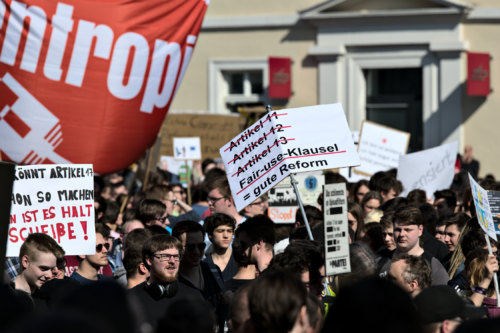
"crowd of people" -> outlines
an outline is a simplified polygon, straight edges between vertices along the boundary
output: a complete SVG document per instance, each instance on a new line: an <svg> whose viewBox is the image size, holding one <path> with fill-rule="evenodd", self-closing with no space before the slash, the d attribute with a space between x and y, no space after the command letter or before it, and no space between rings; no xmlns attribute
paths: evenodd
<svg viewBox="0 0 500 333"><path fill-rule="evenodd" d="M477 220L466 171L472 171L477 178L479 164L469 156L457 168L451 187L429 194L421 189L412 190L406 197L401 196L403 189L396 176L397 170L378 172L369 179L351 183L334 171L325 171L325 184L345 182L348 190L348 211L347 216L351 273L325 277L323 200L320 194L316 204L305 207L306 219L298 209L295 224L277 224L267 216L268 200L265 194L240 211L236 209L226 174L214 160L206 159L200 165L199 181L190 183L190 196L175 174L158 169L143 177L130 170L95 177L94 187L96 247L93 255L66 256L63 248L47 234L35 233L28 236L16 258L6 258L5 277L1 290L0 331L5 332L53 332L57 331L122 333L179 332L433 332L495 332L500 325L500 314L494 280L498 270L497 243L486 237ZM492 175L478 180L483 188L494 191L500 186ZM309 239L306 222L310 227L313 240Z"/></svg>

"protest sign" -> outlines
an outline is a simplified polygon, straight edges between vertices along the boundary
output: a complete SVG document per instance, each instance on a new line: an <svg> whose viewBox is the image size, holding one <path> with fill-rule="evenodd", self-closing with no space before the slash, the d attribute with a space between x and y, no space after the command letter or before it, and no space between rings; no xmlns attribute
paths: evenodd
<svg viewBox="0 0 500 333"><path fill-rule="evenodd" d="M487 191L482 188L472 177L469 173L469 179L475 207L476 211L476 215L480 226L486 234L488 234L492 239L497 240L496 234L489 203Z"/></svg>
<svg viewBox="0 0 500 333"><path fill-rule="evenodd" d="M359 161L341 104L331 104L276 111L270 112L260 119L221 148L220 152L228 177L236 208L240 210L270 189L291 173L295 173L358 165Z"/></svg>
<svg viewBox="0 0 500 333"><path fill-rule="evenodd" d="M201 145L201 155L205 158L211 158L213 159L220 158L219 152L219 148L239 133L241 129L240 122L241 117L238 115L224 115L189 113L169 113L166 118L163 126L161 130L162 141L161 154L163 155L174 156L173 145L173 137L200 137Z"/></svg>
<svg viewBox="0 0 500 333"><path fill-rule="evenodd" d="M15 178L12 196L12 204L8 235L7 256L17 256L23 242L29 234L37 232L48 234L60 244L68 255L76 255L95 254L95 246L93 169L91 164L83 164L79 165L54 165L16 166Z"/></svg>
<svg viewBox="0 0 500 333"><path fill-rule="evenodd" d="M91 1L71 0L60 1L44 0L0 1L0 16L3 24L0 30L0 152L4 160L9 160L22 164L63 163L93 163L95 171L102 174L126 168L141 157L154 141L186 71L196 45L209 0L132 1L126 0L95 0Z"/></svg>
<svg viewBox="0 0 500 333"><path fill-rule="evenodd" d="M496 232L497 235L500 234L500 191L487 191L489 206L490 204L490 209L494 225Z"/></svg>
<svg viewBox="0 0 500 333"><path fill-rule="evenodd" d="M178 160L200 160L201 158L200 137L188 137L180 138L178 137L173 139L174 149L174 158Z"/></svg>
<svg viewBox="0 0 500 333"><path fill-rule="evenodd" d="M338 183L336 184L328 184L324 186L324 207L325 261L326 275L329 276L343 273L347 273L351 271L349 251L348 230L347 205L346 187L344 183Z"/></svg>
<svg viewBox="0 0 500 333"><path fill-rule="evenodd" d="M400 196L406 196L411 190L418 189L422 189L426 191L428 198L432 198L435 191L449 188L453 180L454 174L454 170L458 148L458 144L455 140L455 142L418 152L400 156L397 177L403 184L403 191Z"/></svg>
<svg viewBox="0 0 500 333"><path fill-rule="evenodd" d="M294 177L297 182L297 185L302 202L305 205L310 205L316 207L318 207L317 199L323 190L323 186L325 183L325 176L320 172L307 172L298 174Z"/></svg>
<svg viewBox="0 0 500 333"><path fill-rule="evenodd" d="M296 214L299 204L292 185L289 178L285 178L268 192L268 205L269 203L268 216L276 223L296 223Z"/></svg>
<svg viewBox="0 0 500 333"><path fill-rule="evenodd" d="M358 148L359 157L361 161L361 165L355 168L355 172L370 176L379 171L384 171L398 167L399 159L400 155L406 154L410 138L410 134L406 132L400 131L392 128L368 121L364 121L362 125Z"/></svg>

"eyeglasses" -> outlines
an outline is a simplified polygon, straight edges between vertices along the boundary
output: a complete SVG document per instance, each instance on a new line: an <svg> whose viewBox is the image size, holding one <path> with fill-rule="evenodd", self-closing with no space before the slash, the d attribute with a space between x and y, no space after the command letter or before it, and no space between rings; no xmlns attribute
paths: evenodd
<svg viewBox="0 0 500 333"><path fill-rule="evenodd" d="M166 221L168 217L167 216L163 217L155 218L155 220L160 222L165 223L165 221Z"/></svg>
<svg viewBox="0 0 500 333"><path fill-rule="evenodd" d="M252 206L257 205L261 205L266 203L266 201L262 200L262 201L250 203L249 205Z"/></svg>
<svg viewBox="0 0 500 333"><path fill-rule="evenodd" d="M204 243L193 243L191 244L186 244L185 247L186 251L192 252L193 251L196 249L197 249L201 252L203 252L206 246L206 244Z"/></svg>
<svg viewBox="0 0 500 333"><path fill-rule="evenodd" d="M179 262L180 260L180 255L178 254L173 255L171 254L153 254L153 256L161 262L164 262L169 261L173 258L175 262Z"/></svg>
<svg viewBox="0 0 500 333"><path fill-rule="evenodd" d="M218 198L207 197L207 201L210 205L210 203L214 203L214 204L218 201L225 198L226 197L222 197Z"/></svg>
<svg viewBox="0 0 500 333"><path fill-rule="evenodd" d="M104 247L108 252L110 248L110 244L108 243L102 243L104 244L100 244L96 245L96 252L100 253L102 251L103 247Z"/></svg>

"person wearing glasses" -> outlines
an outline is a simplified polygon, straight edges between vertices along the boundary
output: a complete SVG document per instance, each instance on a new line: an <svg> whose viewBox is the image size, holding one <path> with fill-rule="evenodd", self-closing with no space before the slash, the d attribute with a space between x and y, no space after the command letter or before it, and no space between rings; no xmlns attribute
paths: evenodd
<svg viewBox="0 0 500 333"><path fill-rule="evenodd" d="M111 245L107 238L109 235L109 229L104 225L100 223L96 223L95 227L96 239L96 250L94 255L78 255L79 266L69 277L79 282L83 285L96 281L106 279L112 279L99 273L100 269L108 265L108 255Z"/></svg>
<svg viewBox="0 0 500 333"><path fill-rule="evenodd" d="M269 206L268 201L268 195L264 194L245 207L240 214L241 214L248 218L258 215L262 214L267 215Z"/></svg>
<svg viewBox="0 0 500 333"><path fill-rule="evenodd" d="M143 261L149 271L150 275L148 279L128 291L132 300L138 302L142 310L145 323L149 324L153 332L158 324L158 320L165 315L165 311L169 305L180 299L186 298L196 302L202 302L203 298L199 291L189 286L178 280L180 263L183 253L183 247L180 241L176 238L166 234L161 234L150 237L144 244L142 248L142 253Z"/></svg>
<svg viewBox="0 0 500 333"><path fill-rule="evenodd" d="M231 192L228 181L227 176L222 176L209 179L206 183L208 191L207 203L209 204L210 214L223 213L230 216L236 220L236 227L246 220L245 216L240 215L236 208Z"/></svg>

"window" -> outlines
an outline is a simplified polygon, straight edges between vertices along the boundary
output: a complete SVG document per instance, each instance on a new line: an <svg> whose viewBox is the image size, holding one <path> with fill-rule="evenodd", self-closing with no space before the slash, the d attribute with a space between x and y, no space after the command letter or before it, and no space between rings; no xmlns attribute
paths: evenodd
<svg viewBox="0 0 500 333"><path fill-rule="evenodd" d="M268 104L267 92L266 88L268 84L268 70L267 59L261 60L212 60L209 66L209 109L210 113L224 113L237 112L239 107L246 107L263 106Z"/></svg>

